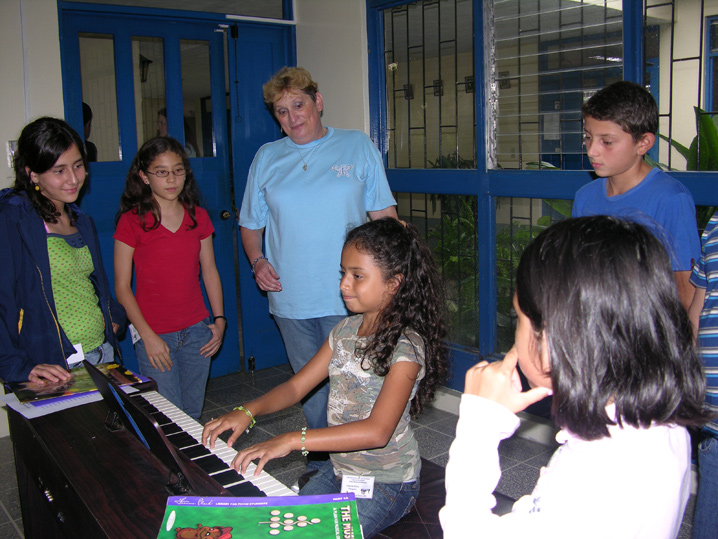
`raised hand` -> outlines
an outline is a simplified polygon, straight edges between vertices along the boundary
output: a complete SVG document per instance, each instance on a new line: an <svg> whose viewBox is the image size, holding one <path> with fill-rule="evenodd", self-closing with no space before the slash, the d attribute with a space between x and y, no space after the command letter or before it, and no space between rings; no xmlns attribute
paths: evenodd
<svg viewBox="0 0 718 539"><path fill-rule="evenodd" d="M508 408L511 412L516 413L552 394L550 389L543 387L537 387L523 393L519 374L517 370L518 356L517 350L514 346L505 356L503 360L491 363L483 361L472 367L467 371L465 381L465 393L480 396L498 403Z"/></svg>

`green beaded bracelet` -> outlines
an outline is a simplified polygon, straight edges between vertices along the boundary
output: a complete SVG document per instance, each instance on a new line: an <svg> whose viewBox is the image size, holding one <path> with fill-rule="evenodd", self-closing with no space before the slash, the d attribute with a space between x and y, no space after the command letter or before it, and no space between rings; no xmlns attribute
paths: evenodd
<svg viewBox="0 0 718 539"><path fill-rule="evenodd" d="M310 452L305 449L305 440L307 427L302 427L301 440L302 447L301 448L301 452L303 456L307 456Z"/></svg>
<svg viewBox="0 0 718 539"><path fill-rule="evenodd" d="M256 421L252 413L244 407L243 406L239 406L232 409L235 410L244 411L244 412L251 420L251 422L246 431L247 433L256 423Z"/></svg>

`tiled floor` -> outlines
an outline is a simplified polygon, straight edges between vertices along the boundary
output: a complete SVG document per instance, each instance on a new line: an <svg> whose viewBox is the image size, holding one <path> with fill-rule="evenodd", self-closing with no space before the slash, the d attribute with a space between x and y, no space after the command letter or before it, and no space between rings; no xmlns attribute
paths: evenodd
<svg viewBox="0 0 718 539"><path fill-rule="evenodd" d="M540 468L547 463L555 447L545 445L521 438L516 437L503 441L499 448L502 477L496 490L514 499L531 492L538 477ZM288 367L277 367L258 371L253 374L235 374L211 380L208 387L201 423L231 410L235 406L252 399L287 379L292 374ZM457 417L450 413L431 407L413 423L422 456L444 467L448 459L448 450L455 434ZM11 442L9 438L0 438L0 537L11 539L22 538L22 521L17 491ZM299 405L288 410L260 418L250 434L241 437L235 447L241 448L290 430L297 430L306 425ZM296 451L289 456L269 462L265 470L290 487L305 468L305 459ZM688 507L679 539L690 539L693 508L693 496Z"/></svg>

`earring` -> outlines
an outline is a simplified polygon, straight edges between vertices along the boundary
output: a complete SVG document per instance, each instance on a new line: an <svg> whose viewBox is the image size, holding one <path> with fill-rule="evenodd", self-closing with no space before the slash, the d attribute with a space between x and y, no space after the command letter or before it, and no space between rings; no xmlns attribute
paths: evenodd
<svg viewBox="0 0 718 539"><path fill-rule="evenodd" d="M34 184L34 188L36 191L40 191L40 188L38 184L36 183Z"/></svg>

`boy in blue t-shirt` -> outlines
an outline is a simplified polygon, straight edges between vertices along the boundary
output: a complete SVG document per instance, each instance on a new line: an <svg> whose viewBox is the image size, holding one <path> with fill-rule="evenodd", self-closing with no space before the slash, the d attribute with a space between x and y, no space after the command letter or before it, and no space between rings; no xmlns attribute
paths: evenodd
<svg viewBox="0 0 718 539"><path fill-rule="evenodd" d="M702 254L692 273L690 281L696 288L694 298L689 310L689 315L697 340L698 352L704 364L707 383L706 394L706 403L713 412L718 412L718 212L710 220L702 236ZM703 438L699 445L699 485L693 527L693 538L715 538L718 528L718 420L714 420L703 427Z"/></svg>
<svg viewBox="0 0 718 539"><path fill-rule="evenodd" d="M689 191L679 182L657 168L653 168L642 158L654 145L658 128L658 109L655 101L649 92L640 85L626 81L619 81L602 89L582 105L586 152L598 179L582 187L576 194L572 212L574 217L593 215L610 215L637 221L645 225L659 237L669 253L680 299L686 310L690 306L694 290L689 281L693 264L700 254L700 244L696 221L694 201Z"/></svg>

